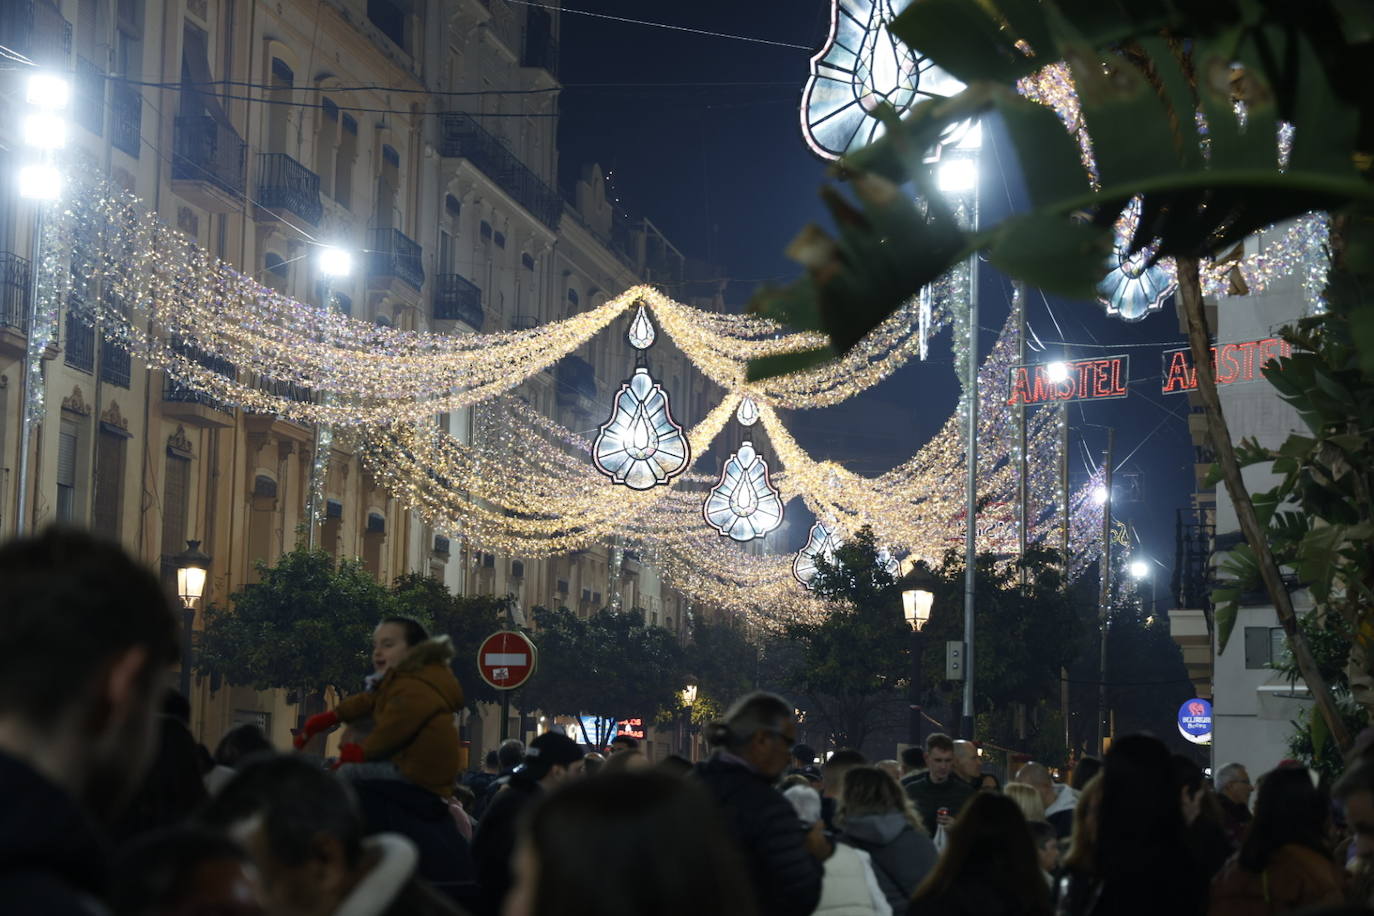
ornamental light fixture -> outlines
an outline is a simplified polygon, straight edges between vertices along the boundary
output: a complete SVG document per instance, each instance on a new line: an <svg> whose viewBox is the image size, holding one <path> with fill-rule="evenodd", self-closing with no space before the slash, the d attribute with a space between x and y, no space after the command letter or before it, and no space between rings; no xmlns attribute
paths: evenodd
<svg viewBox="0 0 1374 916"><path fill-rule="evenodd" d="M707 523L720 534L741 542L762 538L782 524L784 507L780 494L771 482L767 463L755 450L749 440L744 440L737 452L726 460L720 480L709 492L703 506L703 514Z"/></svg>
<svg viewBox="0 0 1374 916"><path fill-rule="evenodd" d="M835 564L835 554L838 544L834 537L834 529L829 527L818 521L810 529L807 542L796 554L793 565L793 576L808 590L814 589L814 581L818 571L816 561L818 557L824 557L827 563Z"/></svg>
<svg viewBox="0 0 1374 916"><path fill-rule="evenodd" d="M1142 198L1138 195L1130 200L1115 224L1113 249L1108 259L1108 270L1097 288L1097 300L1106 307L1107 313L1128 321L1139 321L1161 308L1177 288L1176 278L1156 260L1158 245L1148 244L1132 252L1132 247L1141 216Z"/></svg>
<svg viewBox="0 0 1374 916"><path fill-rule="evenodd" d="M636 490L647 490L658 485L664 485L688 468L691 458L691 449L683 429L672 417L667 392L651 376L640 352L637 357L638 365L632 377L624 382L615 396L610 417L600 428L592 449L594 465L615 482ZM633 347L641 351L652 345L656 333L641 304L626 336Z"/></svg>
<svg viewBox="0 0 1374 916"><path fill-rule="evenodd" d="M742 425L746 427L750 427L754 425L760 417L760 412L757 403L750 397L746 396L741 401L737 409L736 416L737 421Z"/></svg>

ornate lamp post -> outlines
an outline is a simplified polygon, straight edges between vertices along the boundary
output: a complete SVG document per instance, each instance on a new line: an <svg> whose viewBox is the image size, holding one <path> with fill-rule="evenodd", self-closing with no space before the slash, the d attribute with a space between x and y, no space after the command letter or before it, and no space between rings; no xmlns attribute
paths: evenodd
<svg viewBox="0 0 1374 916"><path fill-rule="evenodd" d="M183 607L180 689L184 696L190 698L193 642L192 638L195 616L195 603L203 597L208 572L212 558L199 549L200 540L188 540L186 549L175 556L177 568L177 593Z"/></svg>
<svg viewBox="0 0 1374 916"><path fill-rule="evenodd" d="M911 630L911 646L910 651L912 663L910 694L909 743L920 747L922 726L921 719L922 710L920 689L922 645L921 630L929 619L934 599L933 588L937 582L922 562L917 562L898 583L901 593L904 617Z"/></svg>
<svg viewBox="0 0 1374 916"><path fill-rule="evenodd" d="M686 685L680 693L681 700L686 709L685 740L686 756L695 763L695 750L692 732L692 712L698 693L698 685L693 682Z"/></svg>

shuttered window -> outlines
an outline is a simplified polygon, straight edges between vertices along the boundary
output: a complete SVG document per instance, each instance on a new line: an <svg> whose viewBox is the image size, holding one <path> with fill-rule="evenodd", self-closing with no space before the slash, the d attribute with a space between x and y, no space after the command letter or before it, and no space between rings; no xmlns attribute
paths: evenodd
<svg viewBox="0 0 1374 916"><path fill-rule="evenodd" d="M74 421L62 418L59 433L57 480L56 520L60 523L71 523L75 521L76 505L75 495L76 467L78 448L78 427Z"/></svg>
<svg viewBox="0 0 1374 916"><path fill-rule="evenodd" d="M98 434L95 468L95 484L92 508L92 528L95 533L117 541L120 535L124 475L125 471L126 434L105 428L103 424Z"/></svg>
<svg viewBox="0 0 1374 916"><path fill-rule="evenodd" d="M185 549L189 502L191 460L185 457L168 452L166 462L166 474L163 507L162 532L162 552L165 557L173 556Z"/></svg>

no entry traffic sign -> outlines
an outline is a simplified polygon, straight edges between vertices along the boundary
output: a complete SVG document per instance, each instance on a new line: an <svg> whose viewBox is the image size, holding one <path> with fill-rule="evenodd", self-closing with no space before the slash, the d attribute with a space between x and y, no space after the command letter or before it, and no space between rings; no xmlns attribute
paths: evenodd
<svg viewBox="0 0 1374 916"><path fill-rule="evenodd" d="M500 631L488 637L479 648L477 662L480 675L488 684L497 689L508 690L520 687L532 676L536 667L536 647L524 634L517 631Z"/></svg>

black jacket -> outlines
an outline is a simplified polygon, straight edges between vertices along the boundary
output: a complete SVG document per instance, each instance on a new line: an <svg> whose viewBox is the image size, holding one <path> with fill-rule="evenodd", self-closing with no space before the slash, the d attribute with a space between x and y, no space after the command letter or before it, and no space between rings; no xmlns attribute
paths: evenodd
<svg viewBox="0 0 1374 916"><path fill-rule="evenodd" d="M472 851L480 887L479 897L470 908L478 916L497 916L501 911L503 901L513 882L511 867L517 836L518 822L523 811L543 795L543 789L535 782L517 773L508 781L504 788L494 794L473 838Z"/></svg>
<svg viewBox="0 0 1374 916"><path fill-rule="evenodd" d="M695 774L719 804L728 829L737 842L756 893L758 912L763 916L806 916L814 910L820 898L823 865L805 848L806 833L790 803L762 776L742 765L716 756L696 766Z"/></svg>
<svg viewBox="0 0 1374 916"><path fill-rule="evenodd" d="M107 877L107 852L91 821L66 793L22 761L0 753L0 909L9 916L90 916L108 913L102 901Z"/></svg>
<svg viewBox="0 0 1374 916"><path fill-rule="evenodd" d="M931 780L928 773L924 773L904 786L907 794L917 808L931 838L936 834L939 808L947 808L951 816L957 817L963 806L976 792L971 785L952 773L942 782L937 783Z"/></svg>
<svg viewBox="0 0 1374 916"><path fill-rule="evenodd" d="M423 787L404 779L372 779L355 781L353 785L369 835L385 832L399 833L413 841L419 853L418 874L423 880L461 905L470 905L477 893L476 873L469 844L460 833L445 801Z"/></svg>

